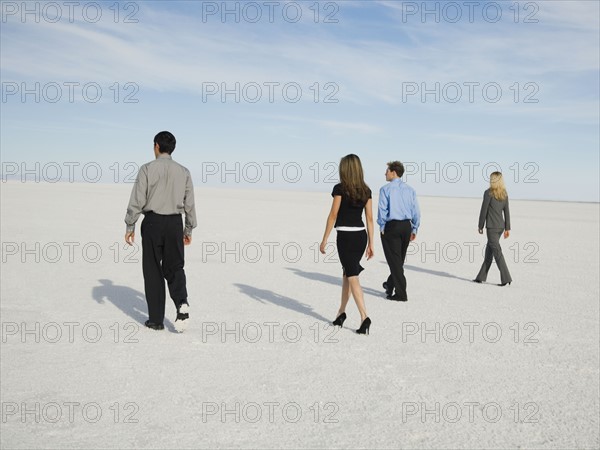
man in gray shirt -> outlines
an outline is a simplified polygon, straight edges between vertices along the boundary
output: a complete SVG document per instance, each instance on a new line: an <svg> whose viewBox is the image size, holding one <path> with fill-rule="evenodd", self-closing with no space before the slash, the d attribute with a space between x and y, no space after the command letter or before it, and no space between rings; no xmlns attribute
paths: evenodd
<svg viewBox="0 0 600 450"><path fill-rule="evenodd" d="M157 330L164 330L165 301L166 295L164 282L166 278L170 295L177 309L175 328L181 333L189 324L189 309L184 268L184 246L192 243L192 229L197 226L192 179L188 169L172 160L171 155L176 145L176 139L170 132L164 131L157 134L154 139L155 160L141 166L133 187L125 219L126 227L125 240L129 245L133 245L135 233L135 224L141 214L145 215L141 225L143 275L149 318L145 323L147 327ZM181 218L185 212L185 228Z"/></svg>

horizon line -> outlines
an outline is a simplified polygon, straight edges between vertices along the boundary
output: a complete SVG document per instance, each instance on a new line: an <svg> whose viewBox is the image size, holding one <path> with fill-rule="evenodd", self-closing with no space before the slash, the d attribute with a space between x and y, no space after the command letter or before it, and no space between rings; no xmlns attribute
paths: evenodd
<svg viewBox="0 0 600 450"><path fill-rule="evenodd" d="M25 181L10 179L0 178L0 186L7 183L14 184L43 184L47 185L66 184L81 184L101 186L113 185L120 186L132 185L135 183L118 182L118 183L99 180L96 182L91 182L83 180L58 180L54 182L29 180ZM293 188L283 189L279 186L275 189L269 189L262 186L252 185L243 187L235 187L220 185L209 185L202 184L198 185L194 185L194 189L214 189L237 190L243 190L250 189L258 191L283 192L312 193L319 193L328 192L325 190L309 190L298 188ZM524 198L514 197L510 197L511 201L547 202L564 203L600 204L600 200L579 200L557 199ZM418 194L418 197L437 198L472 199L479 199L481 196L455 196L422 194Z"/></svg>

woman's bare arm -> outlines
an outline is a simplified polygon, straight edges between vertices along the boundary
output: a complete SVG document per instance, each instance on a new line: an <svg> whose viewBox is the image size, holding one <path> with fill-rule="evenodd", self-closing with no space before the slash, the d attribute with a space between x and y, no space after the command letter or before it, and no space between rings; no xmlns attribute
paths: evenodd
<svg viewBox="0 0 600 450"><path fill-rule="evenodd" d="M325 254L325 248L330 234L333 229L340 208L341 202L341 196L334 196L330 212L327 219L325 231L323 237L320 247L321 253Z"/></svg>

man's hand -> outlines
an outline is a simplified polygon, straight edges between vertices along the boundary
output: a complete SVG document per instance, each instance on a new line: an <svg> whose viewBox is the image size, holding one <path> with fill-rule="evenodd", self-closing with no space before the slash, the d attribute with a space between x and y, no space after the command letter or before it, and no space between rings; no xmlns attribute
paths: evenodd
<svg viewBox="0 0 600 450"><path fill-rule="evenodd" d="M410 241L414 241L416 239L417 235L415 233L411 233L410 237Z"/></svg>
<svg viewBox="0 0 600 450"><path fill-rule="evenodd" d="M134 242L134 240L135 232L131 231L133 232L126 232L125 236L125 240L128 245L132 246Z"/></svg>
<svg viewBox="0 0 600 450"><path fill-rule="evenodd" d="M504 233L504 239L508 238L510 236L510 232L509 230L505 230Z"/></svg>
<svg viewBox="0 0 600 450"><path fill-rule="evenodd" d="M191 244L192 240L192 236L190 235L184 235L183 239L184 243L186 246Z"/></svg>

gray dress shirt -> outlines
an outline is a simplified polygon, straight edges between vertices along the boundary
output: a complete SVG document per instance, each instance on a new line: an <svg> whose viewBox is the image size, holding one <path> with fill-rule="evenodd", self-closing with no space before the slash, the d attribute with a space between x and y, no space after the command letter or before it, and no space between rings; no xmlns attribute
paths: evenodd
<svg viewBox="0 0 600 450"><path fill-rule="evenodd" d="M153 212L162 215L185 214L185 226L184 235L192 235L192 229L197 226L192 179L188 169L174 161L169 154L161 153L155 160L141 166L132 190L125 220L127 232L134 232L135 224L141 213Z"/></svg>
<svg viewBox="0 0 600 450"><path fill-rule="evenodd" d="M496 229L511 230L509 204L508 197L502 201L496 200L490 193L489 189L484 192L482 205L479 218L479 229L483 229L485 224L487 229Z"/></svg>

